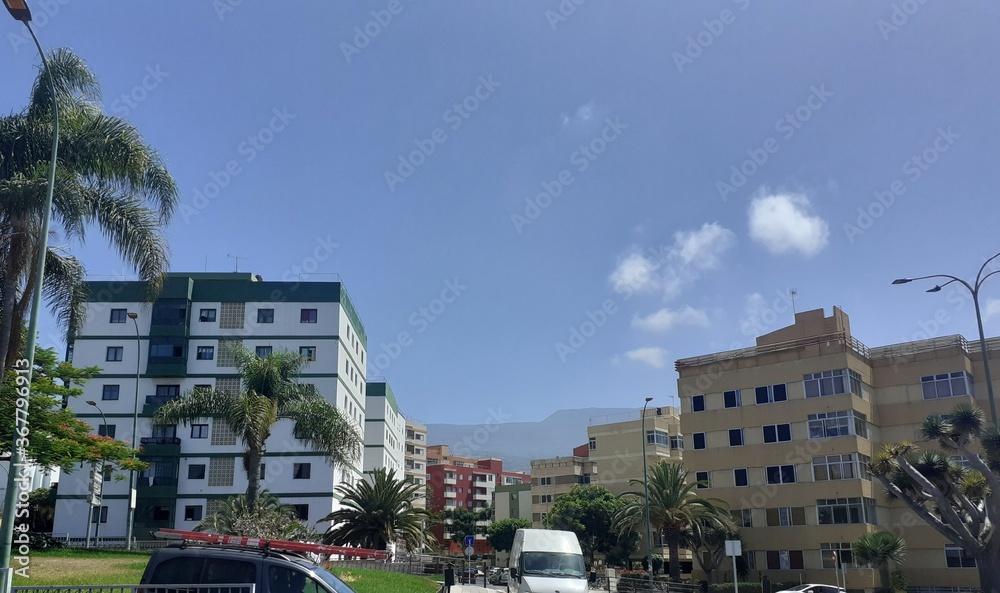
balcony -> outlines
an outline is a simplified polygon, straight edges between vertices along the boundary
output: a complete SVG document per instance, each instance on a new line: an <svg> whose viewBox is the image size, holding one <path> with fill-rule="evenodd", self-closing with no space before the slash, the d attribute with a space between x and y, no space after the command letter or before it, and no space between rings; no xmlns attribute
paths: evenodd
<svg viewBox="0 0 1000 593"><path fill-rule="evenodd" d="M177 494L177 478L169 477L153 477L151 485L149 477L141 476L136 479L137 491L137 498L176 498Z"/></svg>
<svg viewBox="0 0 1000 593"><path fill-rule="evenodd" d="M154 395L145 396L145 401L142 410L142 416L152 416L158 408L168 402L179 398L179 395L170 396Z"/></svg>
<svg viewBox="0 0 1000 593"><path fill-rule="evenodd" d="M486 501L488 502L492 500L492 496L488 493L480 493L476 492L473 497L475 501Z"/></svg>
<svg viewBox="0 0 1000 593"><path fill-rule="evenodd" d="M457 493L453 491L445 491L444 493L444 497L446 498L453 499L457 497Z"/></svg>
<svg viewBox="0 0 1000 593"><path fill-rule="evenodd" d="M141 437L140 442L144 455L153 456L180 456L181 440L177 437Z"/></svg>
<svg viewBox="0 0 1000 593"><path fill-rule="evenodd" d="M447 485L456 485L457 483L456 478L454 477L450 477L450 478L446 476L443 480L443 483Z"/></svg>

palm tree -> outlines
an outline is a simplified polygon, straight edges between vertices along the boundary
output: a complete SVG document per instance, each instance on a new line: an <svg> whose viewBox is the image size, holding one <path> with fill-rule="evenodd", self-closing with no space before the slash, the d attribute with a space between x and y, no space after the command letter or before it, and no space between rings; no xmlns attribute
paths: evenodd
<svg viewBox="0 0 1000 593"><path fill-rule="evenodd" d="M733 522L731 518L718 515L697 520L691 524L690 531L684 538L685 544L692 552L696 561L706 574L706 580L710 586L713 581L713 572L720 567L725 558L726 546L726 541L741 540L740 530ZM738 562L743 559L737 558Z"/></svg>
<svg viewBox="0 0 1000 593"><path fill-rule="evenodd" d="M723 500L712 498L703 498L695 492L700 482L688 482L688 473L681 464L673 464L663 461L649 469L648 491L650 521L656 533L661 534L667 543L669 551L669 575L676 581L680 576L679 551L681 541L690 530L692 525L699 520L727 516L730 511ZM618 532L625 532L645 523L645 495L643 491L632 491L621 494L626 504L616 515L614 523ZM643 480L634 479L629 482L633 486L643 486Z"/></svg>
<svg viewBox="0 0 1000 593"><path fill-rule="evenodd" d="M394 470L380 468L370 472L368 478L350 486L341 483L336 489L342 496L342 508L324 517L320 522L331 521L332 525L322 537L324 543L338 545L351 545L384 551L390 543L403 540L408 550L419 550L428 545L434 546L435 540L430 531L432 516L428 510L413 507L413 501L420 496L420 486L396 477Z"/></svg>
<svg viewBox="0 0 1000 593"><path fill-rule="evenodd" d="M245 494L222 500L218 509L195 527L195 531L203 531L227 535L237 535L267 539L275 539L299 541L314 541L317 535L306 526L300 523L294 508L284 504L275 496L266 490L259 492L256 505L250 505Z"/></svg>
<svg viewBox="0 0 1000 593"><path fill-rule="evenodd" d="M122 118L106 115L99 109L100 89L95 74L69 49L51 51L48 68L41 67L25 110L0 117L0 315L0 371L18 357L23 346L22 325L34 286L41 223L48 184L46 172L50 165L53 105L58 105L60 124L59 150L51 226L65 240L85 241L87 227L96 226L115 252L147 282L155 295L167 266L167 245L160 226L168 222L177 204L177 187L158 154L146 144L137 130ZM82 321L78 307L85 296L83 285L85 274L82 264L62 247L51 247L46 254L44 296L64 327L71 329ZM57 94L53 96L47 81L51 70Z"/></svg>
<svg viewBox="0 0 1000 593"><path fill-rule="evenodd" d="M888 564L890 561L898 563L904 558L907 550L905 542L900 536L886 531L879 531L862 535L852 546L854 561L863 564L868 564L878 569L882 588L890 588L890 577Z"/></svg>
<svg viewBox="0 0 1000 593"><path fill-rule="evenodd" d="M199 418L214 418L225 421L239 437L245 448L243 464L248 480L247 505L254 506L260 486L260 465L266 450L266 442L277 420L284 418L294 422L294 436L324 454L329 462L343 466L353 464L360 456L361 437L352 423L320 395L306 385L293 381L305 363L305 358L289 351L279 351L261 358L242 345L230 345L229 352L235 359L244 387L242 391L234 393L212 389L197 388L178 399L170 401L158 409L153 419L154 426L188 424Z"/></svg>

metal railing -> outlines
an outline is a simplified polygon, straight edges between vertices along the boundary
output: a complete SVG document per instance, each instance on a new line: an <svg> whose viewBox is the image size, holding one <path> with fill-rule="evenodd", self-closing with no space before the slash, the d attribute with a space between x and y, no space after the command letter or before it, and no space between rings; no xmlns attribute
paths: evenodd
<svg viewBox="0 0 1000 593"><path fill-rule="evenodd" d="M797 349L812 345L825 345L829 343L836 343L852 350L864 358L870 358L870 349L861 342L852 336L848 337L844 332L835 332L792 340L705 355L681 359L675 361L675 370L690 368L733 359L754 357L763 354Z"/></svg>
<svg viewBox="0 0 1000 593"><path fill-rule="evenodd" d="M255 593L255 584L213 584L209 585L201 584L158 584L136 585L96 585L74 586L15 586L11 588L12 593Z"/></svg>

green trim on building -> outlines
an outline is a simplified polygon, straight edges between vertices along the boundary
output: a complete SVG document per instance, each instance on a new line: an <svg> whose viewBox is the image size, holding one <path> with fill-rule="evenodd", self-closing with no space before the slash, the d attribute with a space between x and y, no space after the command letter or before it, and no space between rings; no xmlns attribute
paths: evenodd
<svg viewBox="0 0 1000 593"><path fill-rule="evenodd" d="M401 414L394 394L386 381L375 381L367 384L367 397L383 397L387 399L392 409L398 414Z"/></svg>
<svg viewBox="0 0 1000 593"><path fill-rule="evenodd" d="M250 335L231 334L227 335L187 335L189 340L227 340L240 339L241 341L252 340L331 340L340 341L340 334L308 335L264 335L254 334ZM97 340L114 340L132 342L136 341L134 336L120 335L88 335L75 337L76 341ZM143 341L147 340L149 336L140 336Z"/></svg>

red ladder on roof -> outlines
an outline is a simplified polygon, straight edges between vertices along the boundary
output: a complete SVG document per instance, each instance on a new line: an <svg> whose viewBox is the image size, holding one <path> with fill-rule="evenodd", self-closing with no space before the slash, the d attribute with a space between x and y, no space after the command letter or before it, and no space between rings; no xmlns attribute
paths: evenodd
<svg viewBox="0 0 1000 593"><path fill-rule="evenodd" d="M243 547L325 555L338 555L364 559L382 559L387 557L389 552L369 549L279 540L273 540L241 536L227 535L161 528L152 535L158 538L238 546Z"/></svg>

